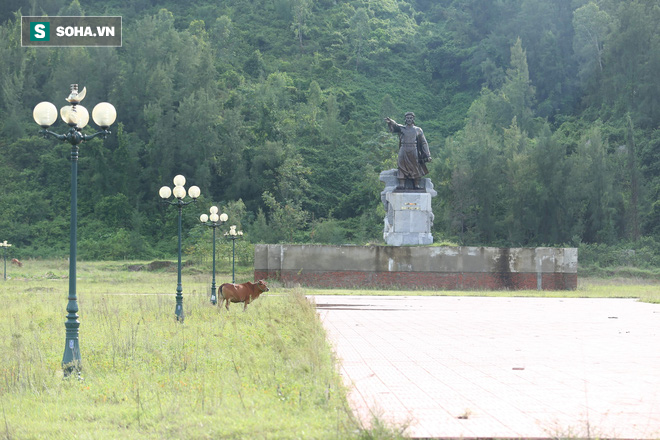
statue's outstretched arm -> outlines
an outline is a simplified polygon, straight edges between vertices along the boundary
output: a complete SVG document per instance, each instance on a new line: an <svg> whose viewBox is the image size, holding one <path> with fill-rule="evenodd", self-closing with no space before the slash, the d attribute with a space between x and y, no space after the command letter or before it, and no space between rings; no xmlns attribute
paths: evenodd
<svg viewBox="0 0 660 440"><path fill-rule="evenodd" d="M392 119L386 116L385 121L388 125L388 127L391 132L395 132L398 131L399 125L397 122Z"/></svg>

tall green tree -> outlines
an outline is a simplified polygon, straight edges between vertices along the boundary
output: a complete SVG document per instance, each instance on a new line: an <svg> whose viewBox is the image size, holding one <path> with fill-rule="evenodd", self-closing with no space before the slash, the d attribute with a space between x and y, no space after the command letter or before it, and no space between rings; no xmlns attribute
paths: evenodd
<svg viewBox="0 0 660 440"><path fill-rule="evenodd" d="M511 122L515 118L523 129L529 131L532 129L533 109L535 102L535 89L530 80L527 62L526 52L522 47L522 41L519 37L511 48L511 56L510 67L506 72L506 80L500 92L501 98L506 104L507 111L505 117Z"/></svg>
<svg viewBox="0 0 660 440"><path fill-rule="evenodd" d="M636 0L619 5L616 11L616 31L610 34L603 56L606 64L603 82L602 101L612 107L617 117L625 119L628 112L636 124L645 127L653 127L660 116L660 110L657 103L660 99L660 89L656 71L652 67L654 62L658 63L657 59L652 62L652 56L658 54L658 49L651 46L658 41L660 14L660 7L654 2Z"/></svg>
<svg viewBox="0 0 660 440"><path fill-rule="evenodd" d="M573 157L571 179L583 188L581 200L585 207L584 216L584 232L581 239L585 242L599 242L612 243L615 237L614 233L613 182L612 171L607 156L607 145L602 136L602 131L600 125L596 125L584 134Z"/></svg>
<svg viewBox="0 0 660 440"><path fill-rule="evenodd" d="M504 164L501 152L501 141L487 117L487 108L484 102L479 100L474 102L469 111L465 128L455 136L448 140L446 147L450 152L450 159L453 165L451 202L452 210L450 214L451 222L459 228L459 233L465 236L468 242L493 243L501 232L501 227L497 221L502 202L501 193L504 184L502 170Z"/></svg>
<svg viewBox="0 0 660 440"><path fill-rule="evenodd" d="M503 145L503 161L505 180L502 193L506 208L503 223L507 236L507 242L522 245L527 245L536 243L539 237L541 220L541 207L538 202L543 190L539 181L539 173L532 153L534 141L530 140L527 136L518 126L515 116L511 126L504 130L502 141Z"/></svg>
<svg viewBox="0 0 660 440"><path fill-rule="evenodd" d="M350 21L351 38L355 59L355 70L359 69L359 64L368 44L370 31L369 20L369 16L365 8L358 8L355 12Z"/></svg>
<svg viewBox="0 0 660 440"><path fill-rule="evenodd" d="M573 16L574 37L573 46L579 65L578 74L584 85L593 78L597 78L603 73L603 54L605 42L613 31L614 21L610 15L605 11L600 9L597 2L591 1L574 11Z"/></svg>
<svg viewBox="0 0 660 440"><path fill-rule="evenodd" d="M300 51L302 53L304 49L303 42L304 35L307 30L307 21L312 12L313 0L291 0L294 20L292 26L298 42Z"/></svg>
<svg viewBox="0 0 660 440"><path fill-rule="evenodd" d="M577 218L568 210L571 210L566 190L574 185L567 185L568 179L568 172L566 148L557 139L553 134L548 123L544 124L536 140L536 145L531 154L531 158L535 163L535 167L537 171L536 180L537 197L535 205L535 214L540 219L536 231L538 239L536 244L559 243L569 243L573 235L570 226Z"/></svg>

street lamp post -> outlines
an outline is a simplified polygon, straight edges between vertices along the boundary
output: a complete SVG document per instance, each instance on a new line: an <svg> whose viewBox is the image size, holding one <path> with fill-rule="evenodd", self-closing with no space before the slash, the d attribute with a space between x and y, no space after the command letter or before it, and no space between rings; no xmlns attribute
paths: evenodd
<svg viewBox="0 0 660 440"><path fill-rule="evenodd" d="M183 323L184 319L181 274L181 266L182 254L181 250L182 232L182 207L194 202L195 203L201 192L198 186L191 186L188 190L188 194L192 200L186 202L182 200L186 197L186 191L184 187L186 180L183 175L178 175L173 178L174 188L172 189L167 186L161 187L159 191L160 196L165 204L173 205L178 207L178 273L176 293L176 301L175 314L178 321ZM176 200L172 201L166 200L173 194Z"/></svg>
<svg viewBox="0 0 660 440"><path fill-rule="evenodd" d="M231 225L229 231L223 234L232 240L232 283L235 283L235 244L236 240L242 237L244 231L236 231L236 225Z"/></svg>
<svg viewBox="0 0 660 440"><path fill-rule="evenodd" d="M4 240L4 242L0 243L0 247L4 247L4 281L6 281L6 267L7 251L8 249L7 248L13 246L6 241L8 240Z"/></svg>
<svg viewBox="0 0 660 440"><path fill-rule="evenodd" d="M200 221L205 225L213 229L213 255L212 259L213 271L210 302L214 305L217 304L215 273L216 242L216 229L223 223L227 221L228 217L226 213L218 214L218 210L217 206L212 206L210 209L210 216L206 214L202 214L200 217Z"/></svg>
<svg viewBox="0 0 660 440"><path fill-rule="evenodd" d="M33 111L33 116L36 123L42 127L41 134L46 138L50 136L62 141L68 142L71 146L71 210L70 233L69 286L69 292L67 308L66 335L65 348L62 363L65 378L75 371L79 374L82 368L79 344L79 334L78 307L76 289L77 228L77 169L79 146L82 142L90 140L98 136L105 138L111 133L108 129L114 122L116 118L116 110L110 103L102 102L96 105L92 112L92 118L101 130L91 135L82 134L81 130L89 123L89 113L80 103L86 95L86 87L79 92L77 84L72 84L70 93L66 100L71 105L62 107L60 111L61 118L70 127L66 134L57 134L47 129L57 120L57 108L51 102L42 102L36 105Z"/></svg>

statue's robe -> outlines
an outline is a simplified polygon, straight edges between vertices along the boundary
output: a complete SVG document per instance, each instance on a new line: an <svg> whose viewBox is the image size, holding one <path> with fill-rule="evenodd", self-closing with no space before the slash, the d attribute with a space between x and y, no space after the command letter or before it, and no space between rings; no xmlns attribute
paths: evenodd
<svg viewBox="0 0 660 440"><path fill-rule="evenodd" d="M430 154L429 148L422 129L414 125L410 126L397 124L393 121L389 124L391 132L399 134L398 173L397 178L402 179L418 179L429 173L425 163Z"/></svg>

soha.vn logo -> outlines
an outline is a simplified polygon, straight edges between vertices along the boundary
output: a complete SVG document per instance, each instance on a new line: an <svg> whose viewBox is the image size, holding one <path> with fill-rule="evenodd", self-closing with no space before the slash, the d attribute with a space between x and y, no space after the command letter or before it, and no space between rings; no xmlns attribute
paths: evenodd
<svg viewBox="0 0 660 440"><path fill-rule="evenodd" d="M58 37L115 37L115 30L114 26L57 26L55 29L55 35ZM30 22L30 41L50 41L50 22Z"/></svg>
<svg viewBox="0 0 660 440"><path fill-rule="evenodd" d="M55 32L58 37L115 37L115 28L112 26L94 26L96 27L88 26L58 26Z"/></svg>
<svg viewBox="0 0 660 440"><path fill-rule="evenodd" d="M30 41L50 41L50 22L30 22Z"/></svg>

